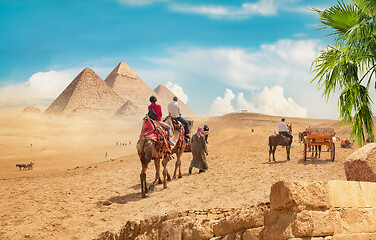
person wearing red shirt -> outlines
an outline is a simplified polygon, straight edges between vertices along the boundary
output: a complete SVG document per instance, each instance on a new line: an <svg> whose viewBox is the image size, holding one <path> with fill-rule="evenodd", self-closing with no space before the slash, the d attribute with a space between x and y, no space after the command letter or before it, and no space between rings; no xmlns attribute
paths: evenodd
<svg viewBox="0 0 376 240"><path fill-rule="evenodd" d="M157 116L156 121L161 125L167 130L170 137L171 137L171 127L167 124L162 121L161 122L162 116L162 110L161 105L157 104L156 105L157 99L154 95L152 96L151 96L149 100L150 100L151 104L148 106L148 110L150 110L150 108L153 108Z"/></svg>

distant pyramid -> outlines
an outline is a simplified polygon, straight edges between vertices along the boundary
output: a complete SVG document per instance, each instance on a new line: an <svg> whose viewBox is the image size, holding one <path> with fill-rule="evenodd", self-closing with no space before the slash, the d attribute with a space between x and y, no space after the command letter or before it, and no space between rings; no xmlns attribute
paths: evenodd
<svg viewBox="0 0 376 240"><path fill-rule="evenodd" d="M162 107L162 109L164 116L167 116L168 115L167 106L172 100L175 95L166 87L163 85L159 85L158 87L153 90L157 93L158 97L159 95L158 102ZM180 107L182 112L182 116L196 116L196 114L185 104L182 101L178 100L178 103Z"/></svg>
<svg viewBox="0 0 376 240"><path fill-rule="evenodd" d="M45 113L72 115L70 114L95 115L111 116L123 105L125 101L108 86L94 71L89 68L85 68L67 87L59 96L45 111Z"/></svg>
<svg viewBox="0 0 376 240"><path fill-rule="evenodd" d="M118 117L125 117L123 116L130 117L136 117L141 118L145 116L146 114L146 110L136 105L133 101L129 100L128 100L116 111L115 116Z"/></svg>
<svg viewBox="0 0 376 240"><path fill-rule="evenodd" d="M122 110L118 111L117 115L130 116L135 115L138 110L138 115L143 116L147 113L147 106L150 104L149 99L151 95L157 95L144 81L140 79L134 71L124 62L120 62L115 68L107 77L105 81L112 89L126 101L130 101L123 106ZM129 109L133 106L133 109Z"/></svg>

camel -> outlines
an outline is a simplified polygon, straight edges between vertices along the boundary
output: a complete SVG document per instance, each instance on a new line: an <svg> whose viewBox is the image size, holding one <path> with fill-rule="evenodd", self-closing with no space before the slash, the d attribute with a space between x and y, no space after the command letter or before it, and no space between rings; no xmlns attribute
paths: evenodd
<svg viewBox="0 0 376 240"><path fill-rule="evenodd" d="M176 129L174 129L171 116L167 116L164 120L164 122L171 126L172 132L172 136L171 138L174 143L175 141L175 144L171 152L171 155L176 154L177 159L175 163L175 168L173 176L173 180L174 179L176 178L177 170L179 170L178 178L182 178L181 167L181 157L185 149L186 149L187 143L184 139L184 128L181 124L180 127ZM189 124L189 128L191 131L193 124L194 120L186 120ZM170 175L167 171L167 178L170 179Z"/></svg>
<svg viewBox="0 0 376 240"><path fill-rule="evenodd" d="M282 146L286 146L287 161L288 160L290 160L290 147L288 147L288 145L289 139L279 134L276 134L269 136L269 162L271 162L270 156L272 153L273 157L273 161L276 162L275 157L275 152L278 145ZM290 135L292 132L292 123L291 125L287 125Z"/></svg>
<svg viewBox="0 0 376 240"><path fill-rule="evenodd" d="M160 163L162 158L163 174L163 188L166 189L167 187L167 164L171 156L169 152L158 151L156 141L149 139L145 136L149 134L147 132L142 138L141 135L136 147L142 165L142 169L140 174L142 198L145 198L147 193L154 190L156 184L160 182ZM153 183L147 188L146 176L146 172L148 165L152 160L154 160L156 170L155 179ZM149 121L149 129L155 126ZM153 128L149 132L153 132ZM143 126L143 129L147 128ZM145 125L146 120L143 124Z"/></svg>

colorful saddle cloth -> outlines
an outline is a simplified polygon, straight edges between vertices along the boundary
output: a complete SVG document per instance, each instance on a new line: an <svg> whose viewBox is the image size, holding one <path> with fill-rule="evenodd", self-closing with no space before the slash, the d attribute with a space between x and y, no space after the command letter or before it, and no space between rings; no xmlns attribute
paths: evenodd
<svg viewBox="0 0 376 240"><path fill-rule="evenodd" d="M156 147L158 152L167 153L171 153L171 146L167 139L168 139L168 132L157 122L149 118L145 118L143 123L142 130L140 135L139 140L143 140L147 139L152 140L156 142Z"/></svg>

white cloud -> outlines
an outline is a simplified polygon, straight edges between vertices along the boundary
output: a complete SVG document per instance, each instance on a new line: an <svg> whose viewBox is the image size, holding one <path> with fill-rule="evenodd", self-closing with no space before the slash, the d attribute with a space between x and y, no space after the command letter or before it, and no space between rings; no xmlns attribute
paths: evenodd
<svg viewBox="0 0 376 240"><path fill-rule="evenodd" d="M266 87L259 93L254 95L252 98L252 101L248 102L244 97L244 95L242 92L238 94L237 99L237 111L245 109L251 112L263 113L264 114L281 116L296 117L307 117L307 111L304 107L300 106L290 97L286 99L283 88L279 86L275 86L270 88Z"/></svg>
<svg viewBox="0 0 376 240"><path fill-rule="evenodd" d="M180 86L169 81L166 85L167 88L181 101L185 104L187 104L188 100L188 97L186 93L184 93L183 88Z"/></svg>
<svg viewBox="0 0 376 240"><path fill-rule="evenodd" d="M47 105L61 93L67 86L72 80L75 74L77 73L75 69L71 69L63 71L57 72L58 71L40 72L36 73L31 76L28 81L11 85L6 86L0 89L0 108L19 106L43 106Z"/></svg>
<svg viewBox="0 0 376 240"><path fill-rule="evenodd" d="M235 111L233 106L232 105L231 101L235 98L235 94L230 89L226 89L225 94L225 95L223 98L219 97L216 98L213 102L210 108L210 114L213 115L222 115L233 112Z"/></svg>
<svg viewBox="0 0 376 240"><path fill-rule="evenodd" d="M215 5L200 5L176 4L172 4L170 8L173 11L187 13L205 15L211 18L224 19L245 19L250 17L259 15L264 16L269 16L277 14L278 10L283 9L288 5L297 1L292 0L278 0L280 1L272 0L259 0L258 2L252 3L247 2L238 7L231 6ZM295 8L291 8L290 11L293 9Z"/></svg>
<svg viewBox="0 0 376 240"><path fill-rule="evenodd" d="M284 95L284 91L282 87L278 86L275 86L270 88L266 87L259 93L253 93L252 101L247 101L244 96L243 92L238 93L236 99L236 103L232 104L232 100L235 100L235 95L231 89L226 89L224 98L218 97L215 100L214 99L210 108L210 115L221 115L229 113L236 111L246 110L249 112L255 112L264 114L277 116L300 117L307 117L307 111L304 107L300 106L290 97L286 98Z"/></svg>
<svg viewBox="0 0 376 240"><path fill-rule="evenodd" d="M142 75L153 80L153 82L159 83L178 80L177 84L183 85L190 96L190 107L200 114L207 114L213 100L226 88L246 93L260 93L267 87L276 91L275 86L283 87L283 95L287 103L291 103L295 113L301 107L307 110L306 116L318 118L329 118L334 119L338 117L337 105L335 97L327 103L322 97L315 84L309 83L313 77L311 70L311 64L319 50L325 47L320 40L316 39L297 40L283 39L271 44L264 44L257 49L233 48L200 48L196 47L182 48L168 48L169 55L163 58L146 59L155 64L155 70L150 69L142 71ZM194 86L201 86L202 91L194 90ZM260 105L255 105L254 108L260 109ZM305 116L302 109L300 116ZM196 92L201 92L198 96Z"/></svg>
<svg viewBox="0 0 376 240"><path fill-rule="evenodd" d="M159 2L165 2L168 0L117 0L120 4L134 6L144 6L153 4Z"/></svg>

